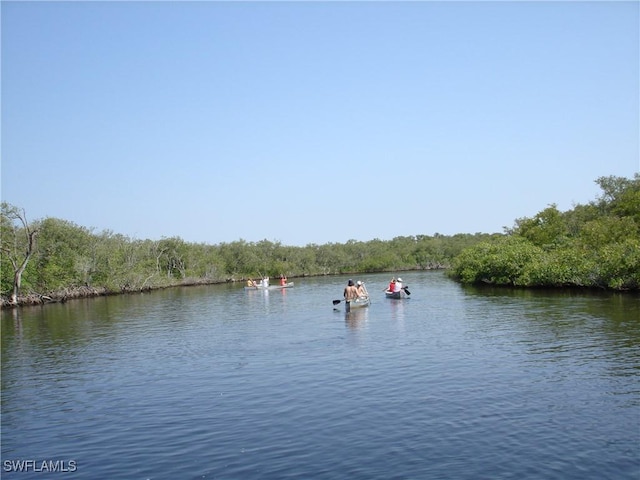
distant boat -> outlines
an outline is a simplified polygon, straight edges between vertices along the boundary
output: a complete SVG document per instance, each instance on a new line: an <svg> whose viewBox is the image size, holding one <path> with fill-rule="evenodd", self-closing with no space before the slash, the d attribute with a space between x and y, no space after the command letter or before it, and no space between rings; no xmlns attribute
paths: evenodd
<svg viewBox="0 0 640 480"><path fill-rule="evenodd" d="M410 294L407 287L405 286L398 291L394 292L387 290L385 292L385 296L386 298L397 299L402 299L407 298Z"/></svg>
<svg viewBox="0 0 640 480"><path fill-rule="evenodd" d="M289 282L283 285L278 284L274 285L269 285L271 284L263 285L261 281L260 283L258 283L254 286L248 286L248 285L243 288L246 290L277 290L285 288L290 288L294 286L294 282Z"/></svg>

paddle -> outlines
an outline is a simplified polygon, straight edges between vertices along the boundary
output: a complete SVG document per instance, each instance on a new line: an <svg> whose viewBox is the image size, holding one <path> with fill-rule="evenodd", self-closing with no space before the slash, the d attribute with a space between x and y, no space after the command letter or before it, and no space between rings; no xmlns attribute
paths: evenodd
<svg viewBox="0 0 640 480"><path fill-rule="evenodd" d="M408 296L411 295L411 294L408 289L409 288L405 286L405 287L402 288Z"/></svg>
<svg viewBox="0 0 640 480"><path fill-rule="evenodd" d="M333 305L337 305L343 300L333 300Z"/></svg>

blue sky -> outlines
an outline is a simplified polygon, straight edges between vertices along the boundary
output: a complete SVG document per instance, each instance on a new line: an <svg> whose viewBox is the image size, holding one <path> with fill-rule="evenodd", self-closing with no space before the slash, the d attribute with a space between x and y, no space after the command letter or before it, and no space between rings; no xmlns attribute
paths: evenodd
<svg viewBox="0 0 640 480"><path fill-rule="evenodd" d="M55 216L98 231L108 230L142 240L177 236L189 242L276 241L288 246L392 238L396 236L496 232L555 203L563 211L596 198L600 191L594 180L607 175L630 177L640 170L639 2L10 2L2 1L2 201L24 208L30 220Z"/></svg>

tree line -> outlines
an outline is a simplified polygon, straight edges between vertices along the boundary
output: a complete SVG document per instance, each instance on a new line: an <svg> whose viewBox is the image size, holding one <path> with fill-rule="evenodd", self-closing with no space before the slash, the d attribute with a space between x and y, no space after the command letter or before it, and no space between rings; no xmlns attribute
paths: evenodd
<svg viewBox="0 0 640 480"><path fill-rule="evenodd" d="M562 213L554 203L532 217L516 219L513 229L508 229L505 236L481 242L465 250L453 260L448 273L450 277L461 282L474 284L483 283L524 287L580 287L599 288L620 291L638 291L640 287L640 176L637 172L632 179L612 176L598 178L596 182L603 191L599 197L585 205L578 205Z"/></svg>
<svg viewBox="0 0 640 480"><path fill-rule="evenodd" d="M2 249L0 283L3 306L57 300L80 296L141 291L180 285L208 284L238 281L265 276L275 277L284 275L290 278L310 276L420 269L447 268L454 257L467 247L493 236L481 233L471 234L396 237L391 240L349 241L345 243L311 244L301 247L284 245L277 241L262 240L257 242L241 240L213 245L187 242L179 237L140 240L110 231L97 232L63 219L51 218L28 222L25 211L3 202L0 225Z"/></svg>
<svg viewBox="0 0 640 480"><path fill-rule="evenodd" d="M309 276L445 268L452 279L464 283L535 287L596 287L623 291L640 289L640 177L637 173L633 179L611 176L596 179L603 195L589 203L561 213L553 203L533 217L516 219L513 227L499 233L400 236L391 240L349 241L345 243L311 244L302 247L282 245L279 241L262 240L257 242L237 241L213 245L187 242L178 237L140 240L110 231L98 232L63 219L47 218L29 222L25 210L3 202L0 217L0 294L3 306L58 301L73 297L149 290L180 285L207 284L238 281L265 276L276 277L282 275L292 278Z"/></svg>

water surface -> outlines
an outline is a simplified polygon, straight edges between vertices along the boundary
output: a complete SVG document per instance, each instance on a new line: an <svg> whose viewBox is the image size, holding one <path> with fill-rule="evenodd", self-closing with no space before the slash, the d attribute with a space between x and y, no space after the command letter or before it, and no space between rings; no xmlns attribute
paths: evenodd
<svg viewBox="0 0 640 480"><path fill-rule="evenodd" d="M374 301L369 308L345 313L341 303L335 309L331 300L340 298L348 277L295 279L296 287L279 291L244 291L240 285L178 288L144 294L81 300L2 313L2 478L52 478L49 472L13 472L17 460L72 462L73 471L55 474L61 478L158 479L312 479L640 479L640 305L636 295L464 288L446 278L442 272L407 272L402 275L412 295L406 300L385 299L383 292L390 275L363 275Z"/></svg>

